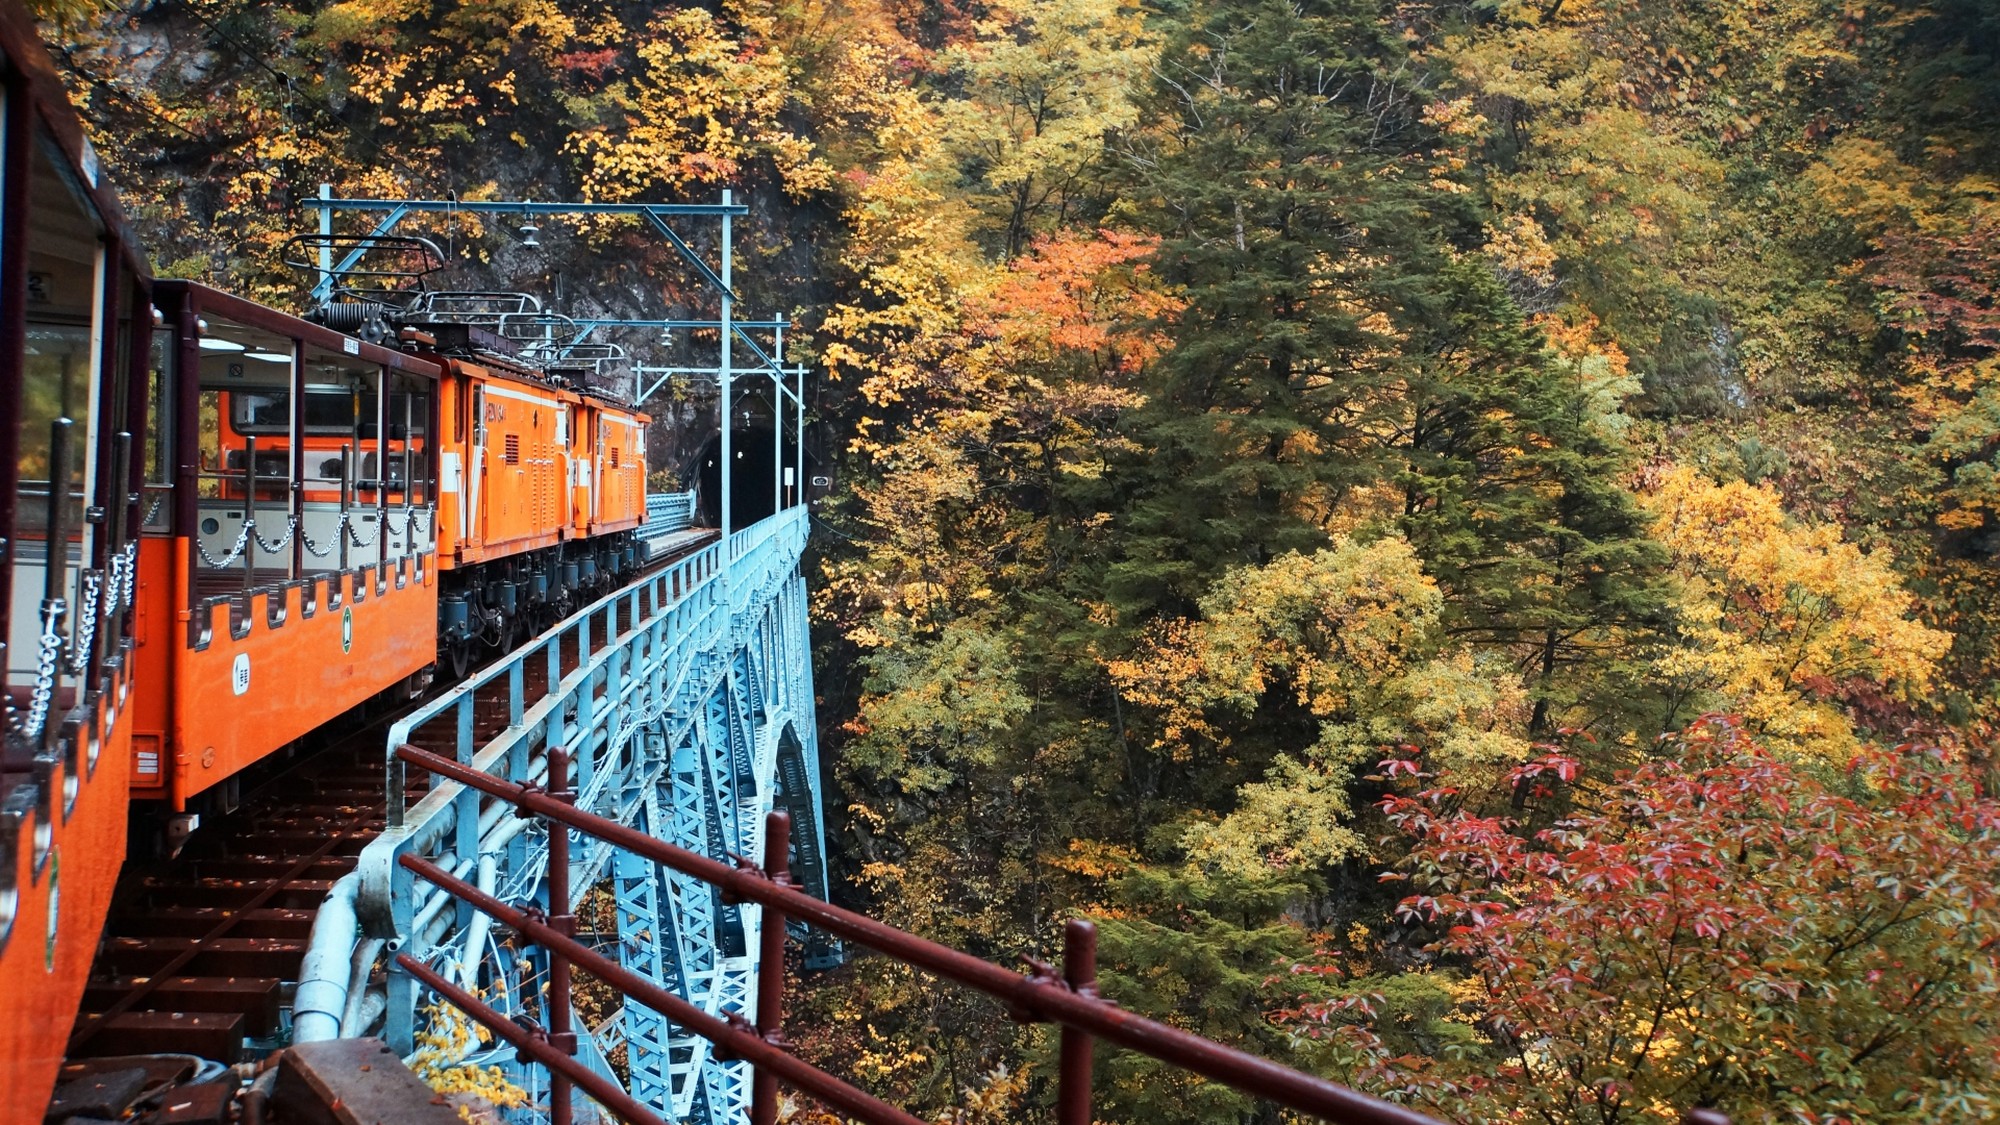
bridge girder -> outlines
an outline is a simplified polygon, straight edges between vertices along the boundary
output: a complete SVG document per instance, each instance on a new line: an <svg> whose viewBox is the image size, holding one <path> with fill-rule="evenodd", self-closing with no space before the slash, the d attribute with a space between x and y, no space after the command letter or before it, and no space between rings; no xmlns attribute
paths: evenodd
<svg viewBox="0 0 2000 1125"><path fill-rule="evenodd" d="M574 758L579 806L715 859L762 854L764 814L779 806L793 813L793 878L822 898L826 892L805 588L797 568L809 525L803 509L793 508L744 530L601 602L391 728L391 748L437 728L450 729L458 761L519 782L542 779L547 746L567 746ZM468 910L443 901L396 863L406 853L480 875L505 901L547 908L548 835L457 784L442 781L407 811L392 803L391 827L361 857L358 912L366 932L481 990L502 1009L541 1017L543 960L501 953ZM615 906L617 955L625 966L712 1014L754 1013L761 908L726 904L707 886L573 834L571 886L608 886ZM672 1121L725 1125L747 1121L750 1087L748 1068L712 1058L707 1043L639 1005L629 1003L585 1035L578 1054L605 1074L622 1046L630 1093ZM398 1051L411 1052L425 1019L415 981L393 968L388 977L385 1035ZM473 714L504 696L510 721L497 735L475 743ZM545 1106L545 1080L497 1052L492 1059ZM565 674L560 653L593 635L617 639ZM549 691L529 699L525 671L536 662L548 670ZM391 760L389 791L402 792L401 769Z"/></svg>

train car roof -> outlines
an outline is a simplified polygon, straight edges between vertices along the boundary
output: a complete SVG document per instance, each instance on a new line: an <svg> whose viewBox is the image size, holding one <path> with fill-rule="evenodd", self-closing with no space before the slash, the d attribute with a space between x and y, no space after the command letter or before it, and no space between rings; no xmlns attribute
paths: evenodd
<svg viewBox="0 0 2000 1125"><path fill-rule="evenodd" d="M156 282L156 292L164 297L183 296L203 312L226 317L331 351L340 351L368 362L382 364L390 369L436 380L442 377L443 369L434 360L364 340L198 282L175 279L163 279Z"/></svg>
<svg viewBox="0 0 2000 1125"><path fill-rule="evenodd" d="M555 395L567 401L587 403L599 409L616 411L630 415L646 425L653 420L631 404L606 397L590 389L559 385L551 381L537 369L521 364L505 356L480 352L470 355L437 353L443 362L477 368L486 378L497 378L532 387Z"/></svg>
<svg viewBox="0 0 2000 1125"><path fill-rule="evenodd" d="M0 0L0 74L6 75L9 98L26 94L30 110L54 141L65 171L85 194L132 273L141 278L151 277L150 265L112 188L101 174L100 161L72 104L54 63L41 40L38 27L22 6L13 0Z"/></svg>

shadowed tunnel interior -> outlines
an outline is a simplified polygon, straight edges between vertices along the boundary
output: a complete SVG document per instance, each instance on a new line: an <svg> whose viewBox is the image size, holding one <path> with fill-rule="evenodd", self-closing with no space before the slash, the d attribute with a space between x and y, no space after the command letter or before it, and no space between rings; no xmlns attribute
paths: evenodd
<svg viewBox="0 0 2000 1125"><path fill-rule="evenodd" d="M774 491L773 435L769 429L737 427L732 433L732 460L735 466L731 481L732 527L741 528L774 514ZM697 459L697 475L692 476L699 486L699 516L705 526L719 526L721 511L721 436L718 431L703 447ZM795 502L801 481L797 463L798 451L787 429L782 466L794 469L791 484L783 489L784 503ZM809 448L807 458L809 467L814 461Z"/></svg>

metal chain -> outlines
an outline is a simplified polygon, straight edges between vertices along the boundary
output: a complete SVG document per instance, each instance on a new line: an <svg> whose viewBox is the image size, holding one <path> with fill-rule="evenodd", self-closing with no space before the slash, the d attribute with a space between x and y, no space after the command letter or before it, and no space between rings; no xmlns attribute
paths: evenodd
<svg viewBox="0 0 2000 1125"><path fill-rule="evenodd" d="M414 529L428 534L431 528L433 514L431 510L408 507L401 510L402 519L400 525L396 522L395 512L385 510L383 514L382 526L388 529L392 535L407 535Z"/></svg>
<svg viewBox="0 0 2000 1125"><path fill-rule="evenodd" d="M107 618L117 613L123 606L122 598L124 587L122 576L127 557L122 551L109 557L107 561L102 615Z"/></svg>
<svg viewBox="0 0 2000 1125"><path fill-rule="evenodd" d="M287 530L275 544L270 543L254 531L255 523L254 519L246 521L246 526L250 527L257 544L262 551L271 554L280 553L290 543L292 536L299 526L297 517L287 515Z"/></svg>
<svg viewBox="0 0 2000 1125"><path fill-rule="evenodd" d="M373 546L381 534L381 528L378 524L375 535L364 541L360 537L354 522L350 521L348 525L348 533L350 541L353 545L364 549Z"/></svg>
<svg viewBox="0 0 2000 1125"><path fill-rule="evenodd" d="M42 610L42 629L39 645L36 680L31 690L28 717L21 731L26 741L37 741L42 735L53 698L54 684L59 665L62 643L59 624L66 608L62 598L45 601Z"/></svg>
<svg viewBox="0 0 2000 1125"><path fill-rule="evenodd" d="M153 503L141 520L141 526L150 526L160 511L168 494L163 492L155 496Z"/></svg>
<svg viewBox="0 0 2000 1125"><path fill-rule="evenodd" d="M195 541L197 551L202 560L212 568L228 568L240 560L252 531L252 525L247 521L241 528L234 544L222 559L218 560L203 547L198 537Z"/></svg>
<svg viewBox="0 0 2000 1125"><path fill-rule="evenodd" d="M134 542L127 545L123 554L124 563L122 579L121 607L129 609L134 605L135 586L138 561L138 543Z"/></svg>
<svg viewBox="0 0 2000 1125"><path fill-rule="evenodd" d="M92 654L103 592L103 578L96 570L85 570L82 575L83 591L79 601L79 612L76 625L77 636L72 644L67 664L69 673L81 676L86 671Z"/></svg>
<svg viewBox="0 0 2000 1125"><path fill-rule="evenodd" d="M302 544L307 552L314 557L324 559L331 555L348 520L348 514L344 511L338 515L334 532L334 541L323 547L316 547L301 525L298 532Z"/></svg>

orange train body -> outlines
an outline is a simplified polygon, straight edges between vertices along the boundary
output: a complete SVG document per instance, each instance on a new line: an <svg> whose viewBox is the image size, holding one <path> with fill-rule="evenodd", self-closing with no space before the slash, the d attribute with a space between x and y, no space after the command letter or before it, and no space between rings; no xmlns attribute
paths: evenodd
<svg viewBox="0 0 2000 1125"><path fill-rule="evenodd" d="M150 275L75 117L29 15L10 3L0 6L0 113L0 459L0 641L5 641L5 714L0 726L0 1076L0 1122L42 1120L126 852L132 710L138 673L126 586L136 521L119 501L122 467L138 478L136 447L118 436L140 429Z"/></svg>
<svg viewBox="0 0 2000 1125"><path fill-rule="evenodd" d="M130 366L96 392L137 409L130 419L98 406L130 433L131 483L119 536L74 533L71 554L125 550L132 598L107 625L99 690L58 692L77 701L64 730L77 750L8 761L9 799L25 811L1 823L0 921L0 1067L17 1080L0 1097L0 1120L35 1119L46 1104L127 847L130 801L149 801L169 843L208 811L233 807L240 778L329 722L379 700L406 697L426 685L443 656L473 655L563 613L638 564L634 531L645 521L644 417L497 357L379 346L193 283L152 283L125 308L157 308L156 325L131 324ZM15 598L10 649L33 652L36 623ZM46 813L26 799L31 791L71 802ZM39 583L39 572L9 560L16 585ZM9 685L17 704L32 684L10 669ZM98 441L97 476L111 471L110 444Z"/></svg>

